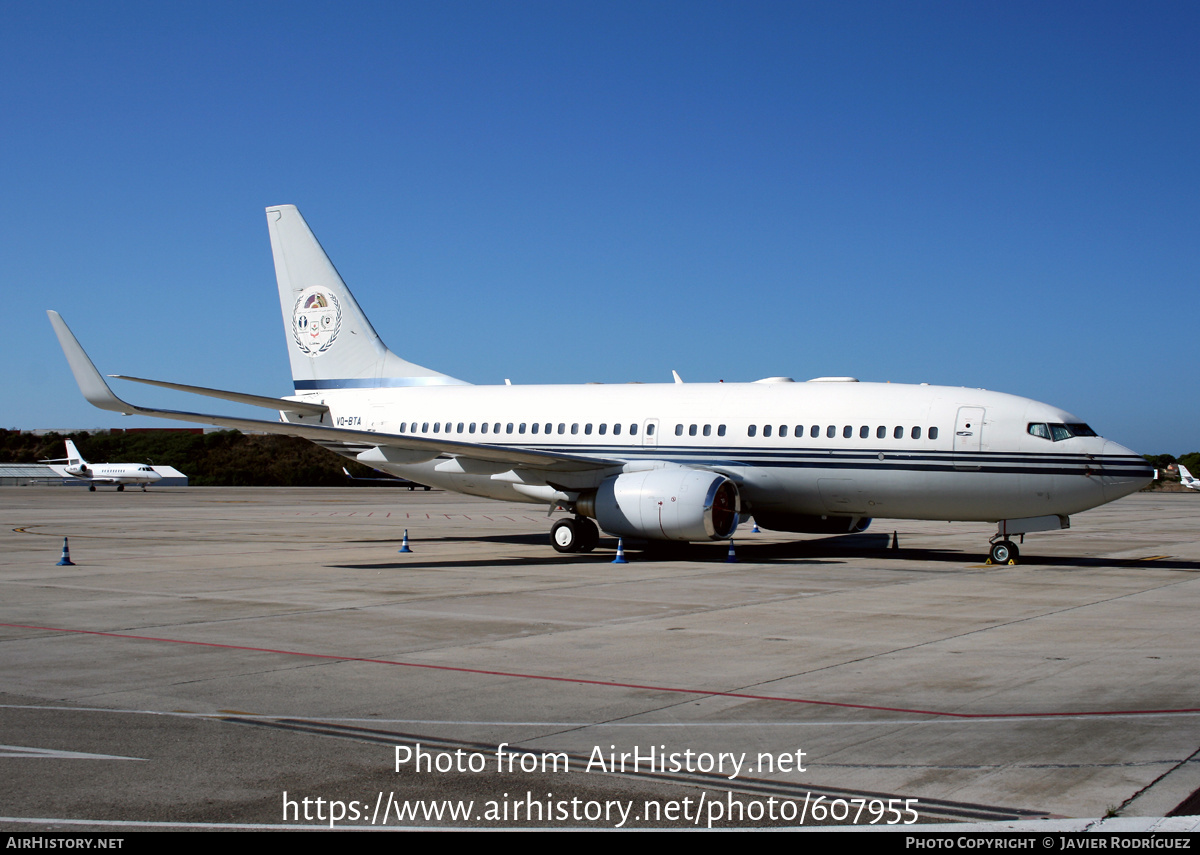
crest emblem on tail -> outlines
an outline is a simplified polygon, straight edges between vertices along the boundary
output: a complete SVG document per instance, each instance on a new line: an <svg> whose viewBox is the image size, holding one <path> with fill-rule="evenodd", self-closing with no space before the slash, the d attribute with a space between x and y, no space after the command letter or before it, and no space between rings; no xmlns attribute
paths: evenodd
<svg viewBox="0 0 1200 855"><path fill-rule="evenodd" d="M301 352L312 358L320 357L333 345L341 328L342 316L341 306L336 296L324 288L316 286L305 289L300 295L294 305L291 329L293 338Z"/></svg>

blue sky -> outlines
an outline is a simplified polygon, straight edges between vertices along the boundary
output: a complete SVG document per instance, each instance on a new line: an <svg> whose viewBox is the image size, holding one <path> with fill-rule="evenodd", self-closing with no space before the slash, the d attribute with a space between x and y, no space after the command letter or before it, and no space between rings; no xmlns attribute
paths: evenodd
<svg viewBox="0 0 1200 855"><path fill-rule="evenodd" d="M297 204L387 343L413 361L476 383L669 381L672 368L691 381L850 375L869 380L979 386L1033 397L1071 410L1105 435L1146 453L1200 449L1195 320L1200 270L1200 10L1196 3L613 3L1 3L0 39L0 252L9 322L4 340L6 428L168 425L96 411L80 398L43 312L60 310L102 370L280 396L291 390L263 208ZM186 408L224 405L116 382L130 400Z"/></svg>

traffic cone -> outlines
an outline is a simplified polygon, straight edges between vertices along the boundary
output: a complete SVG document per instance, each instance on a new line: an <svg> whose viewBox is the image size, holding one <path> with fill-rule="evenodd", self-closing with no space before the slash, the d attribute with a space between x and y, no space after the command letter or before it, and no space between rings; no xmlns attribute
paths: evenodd
<svg viewBox="0 0 1200 855"><path fill-rule="evenodd" d="M737 563L738 561L735 552L733 539L731 538L729 542L729 547L726 559L726 563Z"/></svg>
<svg viewBox="0 0 1200 855"><path fill-rule="evenodd" d="M616 556L611 563L618 564L622 564L629 563L625 557L623 546L623 538L619 538L617 549Z"/></svg>
<svg viewBox="0 0 1200 855"><path fill-rule="evenodd" d="M898 535L896 531L894 531L891 543L891 549L898 550Z"/></svg>
<svg viewBox="0 0 1200 855"><path fill-rule="evenodd" d="M73 562L70 559L68 542L68 538L64 536L64 540L61 557L59 562L57 562L56 566L75 566Z"/></svg>
<svg viewBox="0 0 1200 855"><path fill-rule="evenodd" d="M760 533L760 530L757 524L756 520L754 520L752 528L751 533Z"/></svg>
<svg viewBox="0 0 1200 855"><path fill-rule="evenodd" d="M397 551L400 553L411 553L412 551L409 546L408 535L407 529L405 528L401 548Z"/></svg>

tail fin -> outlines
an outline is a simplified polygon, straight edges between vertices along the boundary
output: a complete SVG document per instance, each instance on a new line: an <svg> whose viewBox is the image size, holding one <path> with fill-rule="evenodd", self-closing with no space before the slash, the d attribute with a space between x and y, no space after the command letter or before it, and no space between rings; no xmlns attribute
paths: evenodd
<svg viewBox="0 0 1200 855"><path fill-rule="evenodd" d="M295 206L285 205L266 209L291 368L296 392L322 389L367 388L419 385L465 385L465 382L400 359L384 345Z"/></svg>
<svg viewBox="0 0 1200 855"><path fill-rule="evenodd" d="M1185 466L1181 464L1177 464L1178 469L1180 474L1182 483L1187 486L1191 486L1197 483L1197 479L1189 472Z"/></svg>
<svg viewBox="0 0 1200 855"><path fill-rule="evenodd" d="M87 464L87 461L83 459L72 440L68 439L65 442L66 446L67 462L69 466L76 467Z"/></svg>

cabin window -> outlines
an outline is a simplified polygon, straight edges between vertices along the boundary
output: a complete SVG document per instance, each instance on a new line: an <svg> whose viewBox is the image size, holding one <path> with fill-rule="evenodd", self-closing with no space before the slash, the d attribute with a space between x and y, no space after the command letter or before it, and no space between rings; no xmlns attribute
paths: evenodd
<svg viewBox="0 0 1200 855"><path fill-rule="evenodd" d="M482 423L480 427L482 435L488 433L489 425L488 423Z"/></svg>
<svg viewBox="0 0 1200 855"><path fill-rule="evenodd" d="M751 437L755 437L757 433L757 425L750 425L747 430L748 436Z"/></svg>
<svg viewBox="0 0 1200 855"><path fill-rule="evenodd" d="M417 423L412 423L410 427L410 432L415 433L417 432Z"/></svg>
<svg viewBox="0 0 1200 855"><path fill-rule="evenodd" d="M584 429L585 435L590 435L592 432L593 425L590 423L586 423Z"/></svg>
<svg viewBox="0 0 1200 855"><path fill-rule="evenodd" d="M621 429L622 425L619 423L614 423L613 432L613 436L617 436L621 434Z"/></svg>
<svg viewBox="0 0 1200 855"><path fill-rule="evenodd" d="M877 426L876 433L876 439L882 439L886 438L887 431L885 426Z"/></svg>
<svg viewBox="0 0 1200 855"><path fill-rule="evenodd" d="M693 436L693 437L697 435L697 425L693 424L689 426L689 436Z"/></svg>
<svg viewBox="0 0 1200 855"><path fill-rule="evenodd" d="M820 434L820 428L817 424L810 427L810 438L818 438Z"/></svg>
<svg viewBox="0 0 1200 855"><path fill-rule="evenodd" d="M577 435L579 431L579 423L572 423L571 427L571 431L570 431L572 435Z"/></svg>
<svg viewBox="0 0 1200 855"><path fill-rule="evenodd" d="M464 423L458 423L457 426L457 431L455 432L460 433L460 434L464 432L464 427L465 427Z"/></svg>
<svg viewBox="0 0 1200 855"><path fill-rule="evenodd" d="M763 429L763 437L770 437L772 434L772 425L765 425Z"/></svg>
<svg viewBox="0 0 1200 855"><path fill-rule="evenodd" d="M703 428L703 434L706 438L711 435L711 425L707 424Z"/></svg>
<svg viewBox="0 0 1200 855"><path fill-rule="evenodd" d="M804 437L804 425L796 425L794 431L793 435L798 438Z"/></svg>
<svg viewBox="0 0 1200 855"><path fill-rule="evenodd" d="M828 425L826 432L826 436L829 438L834 438L836 435L836 425Z"/></svg>
<svg viewBox="0 0 1200 855"><path fill-rule="evenodd" d="M560 435L564 434L566 428L565 423L558 423L557 433Z"/></svg>
<svg viewBox="0 0 1200 855"><path fill-rule="evenodd" d="M904 430L902 426L897 426L894 428L893 437L896 439L903 439L904 434Z"/></svg>
<svg viewBox="0 0 1200 855"><path fill-rule="evenodd" d="M468 433L473 435L476 431L477 423L469 423L468 428Z"/></svg>
<svg viewBox="0 0 1200 855"><path fill-rule="evenodd" d="M918 426L914 426L911 431L911 438L914 440L920 440L922 433L922 429Z"/></svg>
<svg viewBox="0 0 1200 855"><path fill-rule="evenodd" d="M506 428L506 434L512 434L514 430L514 423L507 423Z"/></svg>
<svg viewBox="0 0 1200 855"><path fill-rule="evenodd" d="M675 428L675 436L683 436L683 424L677 424Z"/></svg>
<svg viewBox="0 0 1200 855"><path fill-rule="evenodd" d="M852 437L853 431L853 427L848 425L843 427L843 437L847 439Z"/></svg>
<svg viewBox="0 0 1200 855"><path fill-rule="evenodd" d="M433 426L433 432L437 434L440 430L440 423L434 423Z"/></svg>
<svg viewBox="0 0 1200 855"><path fill-rule="evenodd" d="M403 433L402 434L406 432L406 423L400 423L399 428L399 433Z"/></svg>
<svg viewBox="0 0 1200 855"><path fill-rule="evenodd" d="M539 423L531 423L531 433L535 435L539 433Z"/></svg>
<svg viewBox="0 0 1200 855"><path fill-rule="evenodd" d="M724 424L718 426L717 434L722 437L726 435L726 427Z"/></svg>
<svg viewBox="0 0 1200 855"><path fill-rule="evenodd" d="M788 427L785 425L780 425L778 435L782 438L787 437L788 433Z"/></svg>
<svg viewBox="0 0 1200 855"><path fill-rule="evenodd" d="M520 423L518 426L518 434L526 434L526 423Z"/></svg>
<svg viewBox="0 0 1200 855"><path fill-rule="evenodd" d="M937 440L939 432L937 426L929 427L928 434L928 438L931 440Z"/></svg>
<svg viewBox="0 0 1200 855"><path fill-rule="evenodd" d="M598 428L599 435L605 435L607 431L607 423L601 423Z"/></svg>
<svg viewBox="0 0 1200 855"><path fill-rule="evenodd" d="M637 434L638 425L635 423L631 423L629 431L629 434L632 436Z"/></svg>
<svg viewBox="0 0 1200 855"><path fill-rule="evenodd" d="M865 439L869 437L870 430L869 426L860 426L859 435L860 439Z"/></svg>
<svg viewBox="0 0 1200 855"><path fill-rule="evenodd" d="M494 423L493 428L493 433L500 433L500 423Z"/></svg>

